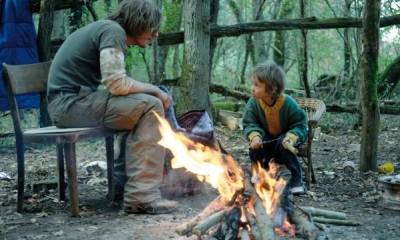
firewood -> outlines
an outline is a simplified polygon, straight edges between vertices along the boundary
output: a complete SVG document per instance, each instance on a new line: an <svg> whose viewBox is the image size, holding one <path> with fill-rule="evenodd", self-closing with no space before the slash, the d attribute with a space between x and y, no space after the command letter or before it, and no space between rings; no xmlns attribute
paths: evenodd
<svg viewBox="0 0 400 240"><path fill-rule="evenodd" d="M196 225L199 222L203 219L218 211L219 211L225 208L226 204L225 200L223 200L223 198L219 196L210 203L203 211L186 223L184 223L177 227L176 232L180 235L185 235L189 234Z"/></svg>
<svg viewBox="0 0 400 240"><path fill-rule="evenodd" d="M225 213L224 219L216 232L213 236L218 239L231 240L235 240L238 238L239 232L240 222L241 212L240 208L236 207L233 207L232 209Z"/></svg>
<svg viewBox="0 0 400 240"><path fill-rule="evenodd" d="M319 223L330 224L337 225L352 226L356 226L361 225L359 224L361 223L350 220L335 219L320 217L313 217L312 220Z"/></svg>
<svg viewBox="0 0 400 240"><path fill-rule="evenodd" d="M206 218L201 221L193 228L192 233L198 236L200 236L206 233L210 228L216 224L221 221L222 217L223 218L226 211L224 209L213 214Z"/></svg>
<svg viewBox="0 0 400 240"><path fill-rule="evenodd" d="M257 227L260 233L261 237L261 239L275 239L275 233L273 228L273 224L271 220L267 214L265 209L263 206L261 199L257 196L255 196L254 211L255 209L256 217L255 215Z"/></svg>
<svg viewBox="0 0 400 240"><path fill-rule="evenodd" d="M240 239L243 240L251 240L250 236L248 231L244 229L243 228L240 235Z"/></svg>
<svg viewBox="0 0 400 240"><path fill-rule="evenodd" d="M331 219L336 219L345 220L347 217L345 213L328 210L312 207L308 207L302 206L304 207L299 207L303 210L310 214L314 217L315 216L325 217Z"/></svg>
<svg viewBox="0 0 400 240"><path fill-rule="evenodd" d="M296 228L296 234L300 235L306 238L306 239L313 240L318 239L318 238L320 234L320 230L311 222L310 221L308 217L305 213L298 209L294 209L291 213L290 215L290 219L291 219L293 224L295 224Z"/></svg>
<svg viewBox="0 0 400 240"><path fill-rule="evenodd" d="M251 230L249 233L251 237L251 239L256 240L262 240L261 238L261 234L259 231L257 226L255 217L246 209L248 208L242 208L242 211L246 218L247 222L251 229Z"/></svg>

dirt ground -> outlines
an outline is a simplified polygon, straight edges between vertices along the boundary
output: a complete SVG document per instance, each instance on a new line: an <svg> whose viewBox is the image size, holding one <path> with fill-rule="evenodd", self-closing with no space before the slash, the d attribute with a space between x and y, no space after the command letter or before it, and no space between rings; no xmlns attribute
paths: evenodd
<svg viewBox="0 0 400 240"><path fill-rule="evenodd" d="M110 205L106 199L106 179L103 172L98 170L89 171L87 164L94 161L105 161L105 150L102 141L80 142L77 148L81 218L73 218L69 216L68 202L59 202L54 184L56 176L56 161L54 148L39 146L35 148L29 147L26 152L26 163L27 197L24 205L26 212L21 214L15 212L16 200L16 163L14 146L9 142L0 142L0 172L8 173L13 180L0 180L0 239L83 239L87 240L92 239L197 239L178 236L174 230L176 226L194 216L217 195L208 185L195 195L175 198L181 204L178 210L172 214L156 215L126 215L116 206ZM380 191L377 183L378 173L360 174L357 169L359 163L360 139L359 132L351 129L356 120L355 116L344 114L326 114L321 123L321 132L314 141L313 156L316 172L317 182L305 196L294 197L296 204L302 206L312 206L346 213L349 219L359 222L359 227L339 226L326 224L323 239L400 239L400 212L383 208L380 203ZM381 120L381 131L379 140L378 157L379 164L388 161L400 164L400 149L397 144L400 137L400 116L382 115ZM217 136L229 152L240 162L247 161L247 144L239 131L230 131L223 127L217 125ZM343 172L343 164L347 161L353 161L356 166L356 171L347 174ZM36 186L43 181L47 182L47 192L37 190L33 191L31 186Z"/></svg>

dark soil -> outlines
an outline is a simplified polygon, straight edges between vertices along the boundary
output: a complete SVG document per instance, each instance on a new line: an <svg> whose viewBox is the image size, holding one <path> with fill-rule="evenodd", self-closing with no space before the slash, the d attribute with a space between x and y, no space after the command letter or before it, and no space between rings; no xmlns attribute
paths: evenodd
<svg viewBox="0 0 400 240"><path fill-rule="evenodd" d="M197 239L193 237L189 238L178 236L174 231L176 226L194 216L216 196L215 191L204 185L202 190L193 196L175 197L181 204L178 210L172 214L156 215L125 215L118 206L109 204L106 198L106 179L101 171L87 172L85 167L89 162L105 161L105 151L103 142L97 141L78 143L77 150L81 217L73 218L69 216L68 202L59 202L54 184L56 177L56 167L55 148L40 146L29 147L26 152L26 190L25 213L21 214L15 212L16 200L16 170L15 149L12 142L0 142L0 171L10 175L12 180L0 180L0 239L161 239ZM326 223L324 231L327 239L400 239L400 212L383 208L380 202L380 191L377 181L378 173L360 173L358 169L360 152L360 141L359 130L351 130L356 120L355 116L344 114L326 114L321 124L321 132L313 142L313 156L316 172L317 182L305 196L295 197L296 204L302 206L312 206L346 213L350 219L361 223L355 227L330 225ZM398 164L400 160L400 149L397 144L400 137L400 116L385 116L381 117L381 128L378 152L378 164L390 161ZM247 144L239 131L230 131L223 127L217 126L217 136L228 151L240 162L247 162ZM354 173L343 173L343 164L347 161L353 161L356 167ZM32 186L40 182L45 182L44 189L32 191Z"/></svg>

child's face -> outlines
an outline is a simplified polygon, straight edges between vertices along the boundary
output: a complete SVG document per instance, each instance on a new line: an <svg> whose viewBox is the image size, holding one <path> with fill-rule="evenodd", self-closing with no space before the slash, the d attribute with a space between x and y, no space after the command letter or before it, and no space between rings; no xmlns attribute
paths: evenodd
<svg viewBox="0 0 400 240"><path fill-rule="evenodd" d="M263 101L269 105L273 105L275 101L275 96L274 96L272 88L265 83L259 81L257 77L252 76L251 78L252 84L252 94L254 98L263 100Z"/></svg>

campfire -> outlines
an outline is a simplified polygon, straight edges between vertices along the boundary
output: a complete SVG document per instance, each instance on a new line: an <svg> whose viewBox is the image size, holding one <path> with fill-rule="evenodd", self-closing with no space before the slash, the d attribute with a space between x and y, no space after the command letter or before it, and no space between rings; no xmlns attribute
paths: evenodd
<svg viewBox="0 0 400 240"><path fill-rule="evenodd" d="M232 157L217 150L191 140L182 133L175 133L166 120L159 117L162 138L158 144L170 150L174 157L171 161L172 168L184 168L197 176L200 181L207 182L218 191L219 196L214 200L194 218L178 227L177 232L181 235L192 235L212 237L216 239L274 239L278 235L292 238L296 235L300 235L309 239L316 239L319 235L319 230L310 220L309 216L289 200L285 187L290 179L290 171L284 166L271 161L267 172L259 163L253 163L250 169L239 165Z"/></svg>

